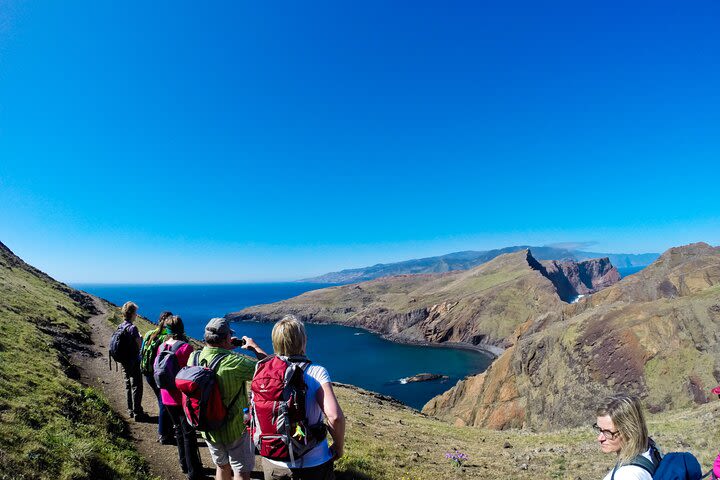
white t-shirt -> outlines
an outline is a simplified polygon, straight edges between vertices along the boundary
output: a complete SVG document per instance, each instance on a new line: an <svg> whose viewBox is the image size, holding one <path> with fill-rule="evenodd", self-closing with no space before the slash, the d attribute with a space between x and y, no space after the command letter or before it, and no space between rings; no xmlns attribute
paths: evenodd
<svg viewBox="0 0 720 480"><path fill-rule="evenodd" d="M615 472L614 480L652 480L652 477L648 471L641 467L633 465L626 465L618 468ZM647 451L641 454L649 460L652 460L650 452L650 448ZM611 469L603 480L611 480L613 470Z"/></svg>
<svg viewBox="0 0 720 480"><path fill-rule="evenodd" d="M306 411L308 422L313 425L323 420L323 413L317 400L317 391L325 384L331 382L329 374L325 368L319 365L311 364L306 370L304 374L304 379L308 388L306 395ZM325 463L332 458L327 439L326 439L299 459L296 459L294 463L267 459L266 460L275 465L290 468L308 468L317 466Z"/></svg>

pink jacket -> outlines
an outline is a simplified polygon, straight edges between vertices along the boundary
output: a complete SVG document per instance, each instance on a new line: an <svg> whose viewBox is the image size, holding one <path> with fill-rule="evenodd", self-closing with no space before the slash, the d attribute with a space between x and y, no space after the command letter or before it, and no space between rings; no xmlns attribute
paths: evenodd
<svg viewBox="0 0 720 480"><path fill-rule="evenodd" d="M165 389L160 389L162 402L165 405L174 406L178 406L182 405L182 395L180 391L176 389L169 390ZM187 365L189 357L194 349L188 342L177 350L176 355L179 367L181 368ZM165 345L171 345L178 340L168 340L162 343L158 348L158 356L160 351L164 349Z"/></svg>

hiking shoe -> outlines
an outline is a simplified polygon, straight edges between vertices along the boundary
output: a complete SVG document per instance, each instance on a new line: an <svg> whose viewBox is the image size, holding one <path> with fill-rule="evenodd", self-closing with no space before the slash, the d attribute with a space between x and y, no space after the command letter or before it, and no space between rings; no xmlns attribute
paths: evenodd
<svg viewBox="0 0 720 480"><path fill-rule="evenodd" d="M158 438L158 442L162 445L176 445L175 437L173 436L161 436ZM182 472L185 473L187 472Z"/></svg>
<svg viewBox="0 0 720 480"><path fill-rule="evenodd" d="M133 414L136 422L141 422L148 421L150 417L149 416L148 414L143 411L141 412Z"/></svg>

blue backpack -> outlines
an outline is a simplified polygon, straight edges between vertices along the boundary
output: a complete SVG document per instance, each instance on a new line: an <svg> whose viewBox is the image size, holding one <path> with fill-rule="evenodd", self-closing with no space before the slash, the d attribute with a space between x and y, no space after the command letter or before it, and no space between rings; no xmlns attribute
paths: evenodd
<svg viewBox="0 0 720 480"><path fill-rule="evenodd" d="M653 461L642 455L635 457L628 465L633 465L644 469L652 476L653 480L700 480L706 477L710 472L703 475L699 462L691 453L685 452L673 452L666 454L663 458L653 443L651 446L651 455ZM615 466L610 480L614 480L615 472L619 466Z"/></svg>

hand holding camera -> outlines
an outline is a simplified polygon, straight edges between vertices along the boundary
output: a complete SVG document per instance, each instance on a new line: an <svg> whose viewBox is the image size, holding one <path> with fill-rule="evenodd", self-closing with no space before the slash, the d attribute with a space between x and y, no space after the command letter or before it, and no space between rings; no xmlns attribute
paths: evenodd
<svg viewBox="0 0 720 480"><path fill-rule="evenodd" d="M255 343L255 342L251 337L243 336L242 338L232 337L230 341L233 347L239 347L249 351L253 352L258 359L261 359L268 355Z"/></svg>

